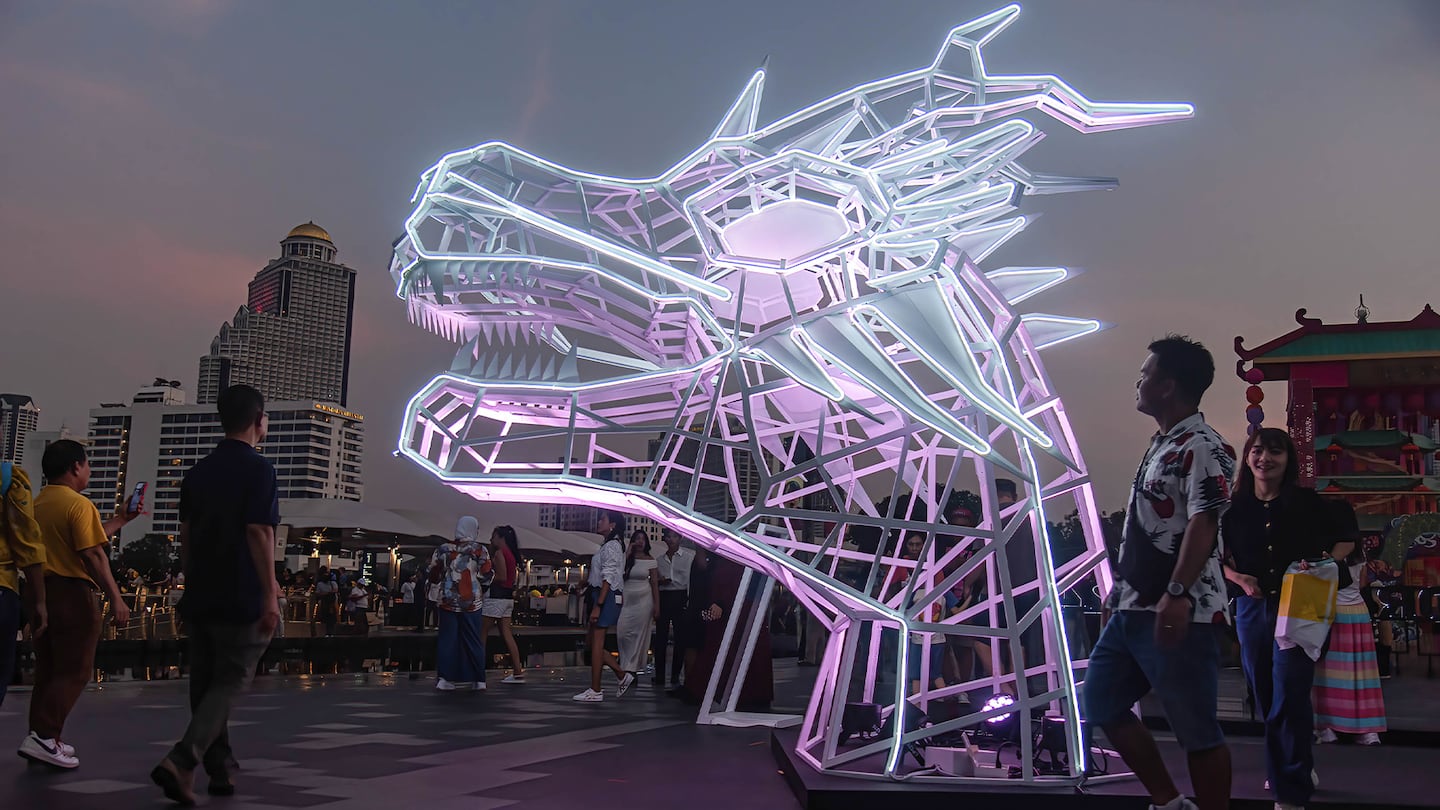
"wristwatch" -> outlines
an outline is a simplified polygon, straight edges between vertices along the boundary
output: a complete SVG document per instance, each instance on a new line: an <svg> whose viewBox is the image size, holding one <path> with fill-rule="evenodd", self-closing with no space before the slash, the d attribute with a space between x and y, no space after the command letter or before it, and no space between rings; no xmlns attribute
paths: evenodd
<svg viewBox="0 0 1440 810"><path fill-rule="evenodd" d="M1179 582L1173 580L1168 583L1166 590L1168 594L1173 597L1180 597L1188 595L1188 589Z"/></svg>

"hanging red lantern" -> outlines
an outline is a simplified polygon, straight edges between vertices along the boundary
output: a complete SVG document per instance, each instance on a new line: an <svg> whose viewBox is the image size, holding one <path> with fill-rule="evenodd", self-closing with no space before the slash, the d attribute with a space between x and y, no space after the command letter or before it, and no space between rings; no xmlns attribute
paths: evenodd
<svg viewBox="0 0 1440 810"><path fill-rule="evenodd" d="M1257 405L1264 400L1264 391L1257 385L1249 385L1246 390L1246 400L1252 405Z"/></svg>

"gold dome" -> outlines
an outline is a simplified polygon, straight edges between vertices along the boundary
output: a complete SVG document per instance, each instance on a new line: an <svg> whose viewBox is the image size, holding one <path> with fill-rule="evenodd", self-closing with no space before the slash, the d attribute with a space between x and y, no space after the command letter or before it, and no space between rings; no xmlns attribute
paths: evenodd
<svg viewBox="0 0 1440 810"><path fill-rule="evenodd" d="M329 234L324 229L317 225L312 220L295 227L288 233L286 239L297 238L308 238L317 239L333 243Z"/></svg>

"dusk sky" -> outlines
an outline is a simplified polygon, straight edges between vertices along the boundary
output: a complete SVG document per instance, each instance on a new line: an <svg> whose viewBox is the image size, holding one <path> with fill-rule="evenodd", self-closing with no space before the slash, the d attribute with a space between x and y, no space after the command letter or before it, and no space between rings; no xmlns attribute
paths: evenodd
<svg viewBox="0 0 1440 810"><path fill-rule="evenodd" d="M1004 4L966 1L732 0L722 2L415 2L235 0L0 0L0 269L1 391L31 394L42 409L42 428L84 430L88 408L129 397L155 376L177 379L194 395L198 359L290 227L312 219L332 233L342 261L359 271L350 406L367 416L366 500L376 506L463 511L469 502L391 455L404 402L451 358L454 347L410 324L388 278L389 246L400 230L419 173L446 152L496 138L577 168L617 175L653 175L703 141L756 67L769 56L764 121L855 84L928 64L950 27ZM1209 344L1219 369L1204 410L1231 441L1243 439L1243 385L1233 376L1235 335L1254 345L1293 329L1296 307L1329 321L1348 320L1362 292L1376 320L1409 320L1437 296L1440 244L1440 3L1432 0L1029 0L1019 21L986 49L992 71L1058 74L1092 99L1193 102L1195 121L1086 137L1047 123L1051 137L1025 160L1032 169L1120 178L1119 190L1028 202L1045 216L986 263L1084 267L1085 275L1025 305L1059 314L1100 318L1114 328L1045 353L1056 387L1066 399L1105 509L1119 508L1153 422L1133 411L1133 385L1149 340L1172 330ZM535 507L484 508L480 520L535 523ZM1283 422L1284 389L1272 384L1265 404L1271 422Z"/></svg>

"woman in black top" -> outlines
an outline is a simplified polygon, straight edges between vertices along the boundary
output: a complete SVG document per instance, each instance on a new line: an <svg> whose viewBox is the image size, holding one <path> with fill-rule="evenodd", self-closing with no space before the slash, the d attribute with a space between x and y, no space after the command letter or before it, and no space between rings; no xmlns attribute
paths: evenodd
<svg viewBox="0 0 1440 810"><path fill-rule="evenodd" d="M1301 648L1279 649L1274 639L1283 577L1293 562L1348 555L1352 545L1334 518L1334 508L1312 489L1297 485L1298 467L1294 444L1286 431L1263 427L1247 440L1231 503L1221 522L1220 536L1224 552L1225 576L1245 593L1237 599L1236 620L1244 670L1266 730L1267 772L1277 807L1304 807L1315 787L1312 750L1313 718L1311 695L1315 663Z"/></svg>

